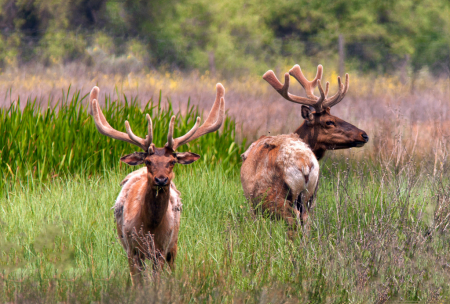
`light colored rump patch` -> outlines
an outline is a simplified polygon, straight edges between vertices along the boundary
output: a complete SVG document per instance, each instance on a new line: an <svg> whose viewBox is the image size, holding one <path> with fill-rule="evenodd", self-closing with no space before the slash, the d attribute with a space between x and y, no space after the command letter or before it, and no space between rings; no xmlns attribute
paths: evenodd
<svg viewBox="0 0 450 304"><path fill-rule="evenodd" d="M285 181L291 190L293 197L297 197L304 190L310 191L307 186L310 183L316 184L311 178L312 171L314 171L314 176L318 176L319 166L315 156L307 144L302 141L301 139L293 137L288 137L281 143L277 158L278 167L283 171Z"/></svg>
<svg viewBox="0 0 450 304"><path fill-rule="evenodd" d="M314 194L314 193L316 190L316 186L318 182L319 177L319 173L320 169L319 164L316 158L317 157L314 157L311 162L311 167L309 176L309 180L307 183L307 190L310 194Z"/></svg>

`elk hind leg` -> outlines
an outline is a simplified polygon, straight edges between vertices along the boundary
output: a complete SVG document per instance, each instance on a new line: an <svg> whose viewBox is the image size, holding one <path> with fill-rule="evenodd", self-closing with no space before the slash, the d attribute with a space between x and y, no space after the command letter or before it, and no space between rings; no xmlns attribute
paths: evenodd
<svg viewBox="0 0 450 304"><path fill-rule="evenodd" d="M286 222L290 229L294 228L298 226L299 213L293 206L292 201L285 199L278 199L277 201L270 202L263 204L263 210L269 213L273 219L280 219Z"/></svg>
<svg viewBox="0 0 450 304"><path fill-rule="evenodd" d="M313 197L310 195L306 195L303 191L297 198L294 203L296 207L300 214L300 222L302 227L307 229L308 231L310 222L309 218L310 208L310 201Z"/></svg>

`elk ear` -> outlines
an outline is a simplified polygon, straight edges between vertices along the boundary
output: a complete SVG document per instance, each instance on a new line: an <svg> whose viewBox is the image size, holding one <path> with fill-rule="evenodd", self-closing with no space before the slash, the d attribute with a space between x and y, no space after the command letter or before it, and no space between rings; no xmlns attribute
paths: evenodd
<svg viewBox="0 0 450 304"><path fill-rule="evenodd" d="M176 155L178 163L186 165L194 162L200 158L200 155L190 152L179 152L181 153L176 153Z"/></svg>
<svg viewBox="0 0 450 304"><path fill-rule="evenodd" d="M133 166L138 165L143 163L145 158L147 155L147 153L143 152L134 152L134 153L121 157L121 161L128 164Z"/></svg>
<svg viewBox="0 0 450 304"><path fill-rule="evenodd" d="M311 110L308 106L302 105L301 112L303 118L308 121L311 122L314 120L314 116Z"/></svg>
<svg viewBox="0 0 450 304"><path fill-rule="evenodd" d="M331 109L332 108L328 107L324 110L329 114L331 114Z"/></svg>

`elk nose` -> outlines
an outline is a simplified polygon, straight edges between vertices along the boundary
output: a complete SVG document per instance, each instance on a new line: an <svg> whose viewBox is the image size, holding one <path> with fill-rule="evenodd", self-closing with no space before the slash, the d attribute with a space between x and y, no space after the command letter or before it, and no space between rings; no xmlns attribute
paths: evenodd
<svg viewBox="0 0 450 304"><path fill-rule="evenodd" d="M366 133L362 133L362 135L361 135L365 142L367 143L369 140L369 138L367 134Z"/></svg>
<svg viewBox="0 0 450 304"><path fill-rule="evenodd" d="M157 186L163 186L167 185L168 181L168 177L160 177L162 178L155 177L155 182Z"/></svg>

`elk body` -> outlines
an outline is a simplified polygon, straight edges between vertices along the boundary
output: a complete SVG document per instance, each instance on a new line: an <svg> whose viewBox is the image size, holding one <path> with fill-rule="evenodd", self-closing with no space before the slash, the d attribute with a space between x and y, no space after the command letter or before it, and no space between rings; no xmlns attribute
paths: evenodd
<svg viewBox="0 0 450 304"><path fill-rule="evenodd" d="M349 83L349 77L346 73L345 85L341 83L340 77L338 77L338 93L328 98L329 83L327 81L325 91L321 84L323 69L321 65L318 66L316 77L312 81L308 81L302 72L299 65L295 65L285 76L285 81L284 85L278 80L273 71L266 72L263 77L279 94L289 101L302 105L301 112L304 121L292 135L263 136L253 143L242 156L241 179L245 197L256 207L260 207L264 211L268 210L273 217L284 219L291 225L299 222L303 223L307 218L318 186L318 178L319 168L317 160L321 159L327 150L343 149L355 147L362 147L369 139L366 133L349 123L331 114L330 108L340 102L348 91ZM297 96L288 92L289 87L290 75L294 77L306 91L306 97ZM318 85L320 96L314 95L314 89ZM286 162L276 161L282 159L290 159ZM296 172L290 174L285 172Z"/></svg>
<svg viewBox="0 0 450 304"><path fill-rule="evenodd" d="M272 217L278 219L283 219L291 226L295 226L299 221L303 223L306 219L307 214L302 203L310 200L315 191L319 176L319 164L311 149L295 134L262 137L249 148L246 153L246 159L241 168L241 180L244 190L244 194L254 207L269 212Z"/></svg>
<svg viewBox="0 0 450 304"><path fill-rule="evenodd" d="M189 152L175 152L178 147L191 141L205 134L219 130L224 120L225 112L224 87L218 83L216 87L217 92L216 99L208 117L199 128L200 118L189 132L179 138L173 139L175 115L171 118L168 135L168 140L164 147L158 149L152 142L152 122L150 116L146 115L148 122L148 134L144 140L134 135L127 121L125 123L127 133L120 132L112 128L106 120L98 104L99 87L94 87L91 92L88 113L93 116L96 127L100 133L112 138L128 142L141 148L145 152L136 152L122 157L121 161L133 166L145 163L144 167L129 174L121 183L122 188L113 208L116 221L118 237L127 254L131 277L134 285L136 278L141 283L140 273L143 269L145 259L151 259L156 272L164 266L166 261L173 270L177 251L177 242L180 223L181 203L180 193L173 182L174 175L173 170L175 164L189 164L199 159L199 155Z"/></svg>

